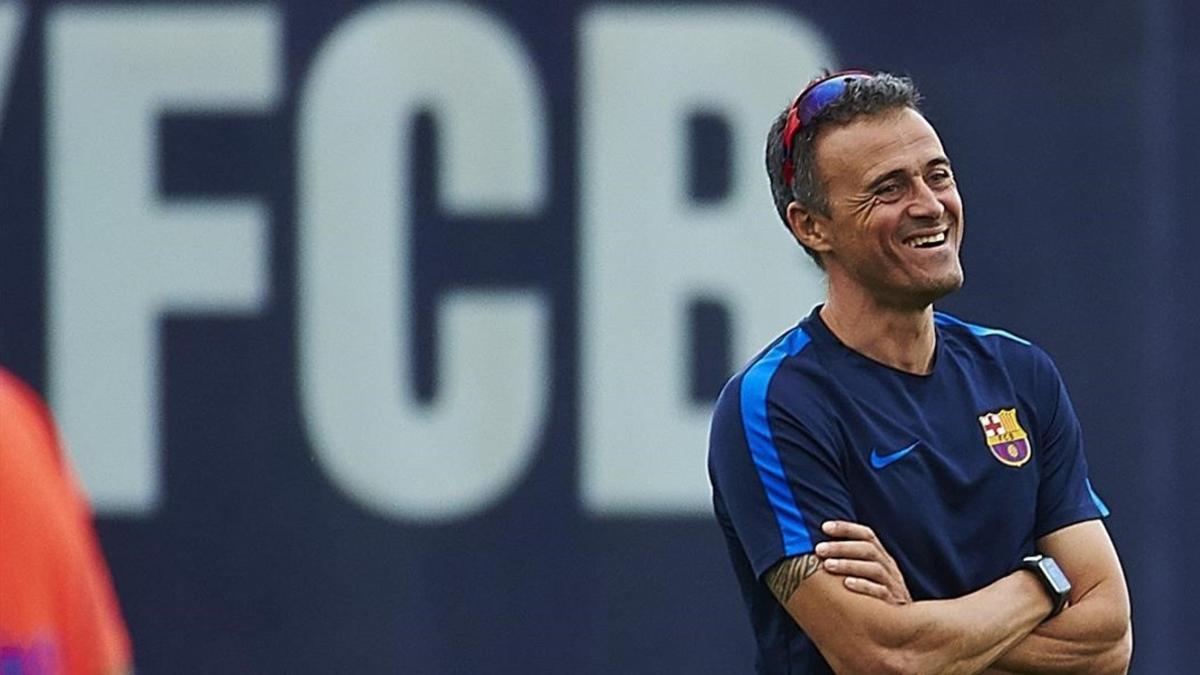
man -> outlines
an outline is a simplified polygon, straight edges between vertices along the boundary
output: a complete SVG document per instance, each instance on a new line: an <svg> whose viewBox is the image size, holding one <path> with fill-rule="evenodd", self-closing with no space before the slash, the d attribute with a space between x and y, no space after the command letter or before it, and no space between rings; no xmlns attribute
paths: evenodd
<svg viewBox="0 0 1200 675"><path fill-rule="evenodd" d="M1044 351L1005 331L977 326L934 311L931 303L962 286L963 209L951 165L934 129L918 110L919 97L910 80L848 70L816 80L779 116L768 135L767 166L777 210L791 233L828 275L828 298L795 328L775 341L727 384L716 406L710 437L709 467L715 506L757 637L759 673L1125 673L1132 647L1128 596L1119 562L1101 518L1109 513L1089 484L1079 425L1057 370Z"/></svg>
<svg viewBox="0 0 1200 675"><path fill-rule="evenodd" d="M48 409L30 388L0 367L0 675L113 675L130 671L132 664L129 640L91 524L91 514L73 478Z"/></svg>

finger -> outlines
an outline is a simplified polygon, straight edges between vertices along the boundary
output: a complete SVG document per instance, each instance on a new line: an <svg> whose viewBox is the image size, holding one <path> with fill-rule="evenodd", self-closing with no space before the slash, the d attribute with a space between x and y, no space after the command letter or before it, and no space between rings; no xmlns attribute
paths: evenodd
<svg viewBox="0 0 1200 675"><path fill-rule="evenodd" d="M823 566L826 571L841 576L849 576L863 578L887 586L894 580L886 567L877 562L868 562L855 560L837 559L824 560Z"/></svg>
<svg viewBox="0 0 1200 675"><path fill-rule="evenodd" d="M827 541L817 545L815 551L820 558L844 558L862 560L871 560L882 561L887 559L881 548L871 543L859 541Z"/></svg>
<svg viewBox="0 0 1200 675"><path fill-rule="evenodd" d="M843 539L848 539L864 541L872 541L876 540L876 536L873 530L869 527L865 525L848 521L838 521L827 521L822 524L822 529L827 535Z"/></svg>
<svg viewBox="0 0 1200 675"><path fill-rule="evenodd" d="M846 577L843 582L846 588L856 593L873 597L890 602L892 599L892 595L888 588L880 584L864 579L857 577Z"/></svg>

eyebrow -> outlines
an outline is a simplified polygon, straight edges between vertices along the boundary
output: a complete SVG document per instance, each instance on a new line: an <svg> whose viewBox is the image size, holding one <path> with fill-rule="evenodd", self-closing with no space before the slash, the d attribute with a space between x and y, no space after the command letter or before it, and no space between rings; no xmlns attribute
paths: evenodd
<svg viewBox="0 0 1200 675"><path fill-rule="evenodd" d="M904 175L907 173L904 169L894 169L872 180L867 186L866 191L872 192L888 181ZM926 163L925 168L928 169L937 166L949 166L950 162L948 158L944 156L938 156Z"/></svg>

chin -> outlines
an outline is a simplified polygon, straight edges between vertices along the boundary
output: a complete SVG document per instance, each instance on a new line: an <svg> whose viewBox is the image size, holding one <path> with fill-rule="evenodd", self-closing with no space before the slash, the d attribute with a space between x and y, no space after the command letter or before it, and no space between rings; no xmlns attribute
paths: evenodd
<svg viewBox="0 0 1200 675"><path fill-rule="evenodd" d="M930 305L944 297L960 289L964 282L964 277L960 269L956 272L937 279L930 279L927 283L923 284L912 293L912 307L922 309Z"/></svg>
<svg viewBox="0 0 1200 675"><path fill-rule="evenodd" d="M939 285L944 294L959 290L964 285L964 274L961 267L956 267L953 271L944 277Z"/></svg>

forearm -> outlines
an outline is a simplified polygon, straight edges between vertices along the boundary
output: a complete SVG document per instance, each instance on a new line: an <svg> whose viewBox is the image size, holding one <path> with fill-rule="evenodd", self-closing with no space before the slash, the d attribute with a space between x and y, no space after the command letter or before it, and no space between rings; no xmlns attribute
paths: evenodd
<svg viewBox="0 0 1200 675"><path fill-rule="evenodd" d="M911 660L912 672L979 673L1028 635L1042 622L1049 610L1049 602L1038 580L1026 572L1016 572L980 590L957 599L921 602L911 605L915 610L928 613L916 632L904 637Z"/></svg>
<svg viewBox="0 0 1200 675"><path fill-rule="evenodd" d="M1128 672L1130 660L1130 645L1117 645L1106 652L1098 653L1086 660L1068 664L1057 661L1035 664L1027 664L1009 669L1002 666L997 663L985 671L983 675L1018 675L1070 673L1105 675L1122 675Z"/></svg>
<svg viewBox="0 0 1200 675"><path fill-rule="evenodd" d="M902 606L887 605L874 600L869 610L863 613L862 636L839 654L823 649L837 672L979 673L1034 630L1050 611L1050 602L1035 576L1023 571L1011 574L978 591L956 599L924 601Z"/></svg>
<svg viewBox="0 0 1200 675"><path fill-rule="evenodd" d="M1132 650L1132 632L1123 594L1107 586L1116 583L1111 581L1092 590L1058 616L1040 626L1006 653L996 662L997 672L1028 674L1067 674L1071 673L1120 674L1127 672Z"/></svg>

